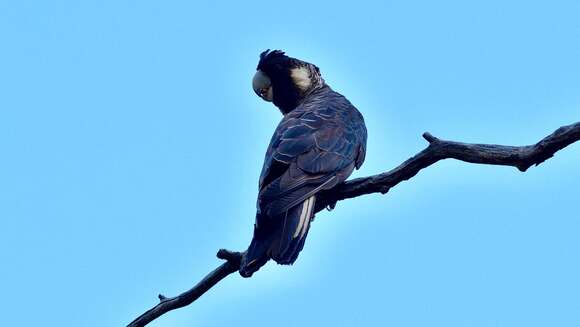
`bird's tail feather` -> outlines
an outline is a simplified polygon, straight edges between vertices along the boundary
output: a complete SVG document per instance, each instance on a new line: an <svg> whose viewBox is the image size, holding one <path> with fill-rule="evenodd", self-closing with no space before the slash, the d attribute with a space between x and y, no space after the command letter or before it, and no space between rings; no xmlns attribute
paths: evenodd
<svg viewBox="0 0 580 327"><path fill-rule="evenodd" d="M254 231L254 235L250 245L244 254L241 263L239 272L244 277L251 277L253 273L260 269L270 258L268 252L271 246L273 236L264 235L263 230L261 230L255 225Z"/></svg>
<svg viewBox="0 0 580 327"><path fill-rule="evenodd" d="M281 224L272 230L265 232L264 226L255 228L254 232L254 236L248 249L242 259L240 274L244 277L249 277L266 263L271 257L279 264L289 265L294 263L303 247L309 230L311 219L313 217L316 198L314 195L305 200L302 204L297 205L278 218L283 220Z"/></svg>
<svg viewBox="0 0 580 327"><path fill-rule="evenodd" d="M303 201L303 203L288 210L284 218L284 222L282 230L279 233L279 241L277 245L272 247L271 252L271 256L278 264L293 264L296 260L299 254L302 249L309 230L311 219L314 214L314 209L316 197L312 196Z"/></svg>

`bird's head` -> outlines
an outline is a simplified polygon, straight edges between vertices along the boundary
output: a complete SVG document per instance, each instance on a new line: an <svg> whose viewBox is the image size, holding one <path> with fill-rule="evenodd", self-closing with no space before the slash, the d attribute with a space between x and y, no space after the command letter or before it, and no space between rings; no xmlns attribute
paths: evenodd
<svg viewBox="0 0 580 327"><path fill-rule="evenodd" d="M257 67L257 71L253 78L252 85L255 93L266 101L272 102L285 114L293 110L306 97L314 90L323 86L325 81L322 78L318 67L304 61L286 56L284 52L279 50L270 51L266 50L260 54L260 59Z"/></svg>

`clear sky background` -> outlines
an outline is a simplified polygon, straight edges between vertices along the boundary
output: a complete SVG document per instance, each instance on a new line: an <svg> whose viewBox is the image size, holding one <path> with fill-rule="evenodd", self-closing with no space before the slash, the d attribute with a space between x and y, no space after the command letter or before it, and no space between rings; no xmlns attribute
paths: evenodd
<svg viewBox="0 0 580 327"><path fill-rule="evenodd" d="M158 302L156 294L174 295L187 289L220 264L214 254L219 247L243 251L251 237L258 177L269 138L281 117L277 109L255 96L250 85L260 51L267 48L284 49L288 54L317 64L328 84L348 97L365 116L369 135L366 164L354 177L388 171L426 146L420 134L427 130L439 137L460 141L519 145L532 144L561 126L580 120L580 1L399 1L338 3L218 1L0 1L0 326L122 326ZM512 167L482 166L453 161L440 162L382 196L374 195L341 202L334 211L318 214L298 262L292 267L270 264L250 279L230 276L192 305L165 315L150 326L494 326L580 326L580 144L574 144L540 166L521 173Z"/></svg>

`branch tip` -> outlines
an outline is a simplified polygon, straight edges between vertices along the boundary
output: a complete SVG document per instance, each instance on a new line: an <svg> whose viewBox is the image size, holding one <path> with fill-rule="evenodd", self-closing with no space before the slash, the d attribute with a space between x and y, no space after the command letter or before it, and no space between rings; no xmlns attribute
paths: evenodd
<svg viewBox="0 0 580 327"><path fill-rule="evenodd" d="M521 166L516 166L517 169L521 172L526 172L527 170L530 166L528 165L523 166L523 165Z"/></svg>
<svg viewBox="0 0 580 327"><path fill-rule="evenodd" d="M240 261L242 256L242 253L238 252L230 251L226 249L219 249L216 255L219 259L225 260L229 262L233 262L235 263Z"/></svg>
<svg viewBox="0 0 580 327"><path fill-rule="evenodd" d="M428 132L426 132L422 134L422 137L430 143L433 143L439 140L439 139L435 137L431 134Z"/></svg>
<svg viewBox="0 0 580 327"><path fill-rule="evenodd" d="M227 260L228 254L228 250L224 249L219 249L216 255L218 259Z"/></svg>

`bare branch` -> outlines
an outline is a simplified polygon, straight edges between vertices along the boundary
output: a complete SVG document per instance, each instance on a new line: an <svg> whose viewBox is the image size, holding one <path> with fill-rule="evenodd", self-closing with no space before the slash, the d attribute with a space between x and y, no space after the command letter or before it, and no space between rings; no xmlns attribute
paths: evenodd
<svg viewBox="0 0 580 327"><path fill-rule="evenodd" d="M466 162L480 164L512 166L524 172L533 165L537 165L552 157L555 153L580 139L580 122L560 128L534 145L522 146L512 146L464 143L451 141L441 140L426 132L422 136L429 142L429 146L397 167L387 172L372 176L350 180L338 185L334 188L323 193L318 201L316 210L320 211L327 207L334 207L337 201L374 193L386 193L393 187L400 183L413 177L421 170L441 160L450 158Z"/></svg>
<svg viewBox="0 0 580 327"><path fill-rule="evenodd" d="M212 287L224 278L233 273L239 270L242 253L238 252L233 252L222 249L217 252L217 257L227 261L221 265L209 274L191 289L181 294L171 298L168 298L160 294L158 297L160 301L157 305L144 313L129 324L128 327L137 327L144 326L169 311L189 305L197 299Z"/></svg>
<svg viewBox="0 0 580 327"><path fill-rule="evenodd" d="M580 122L560 128L534 145L522 146L511 146L480 144L473 144L442 140L424 132L423 137L429 142L429 146L397 167L387 172L372 176L350 180L322 193L317 201L316 211L320 211L327 207L333 208L338 201L374 193L386 193L393 187L400 183L413 177L421 170L441 160L450 158L466 162L480 164L512 166L524 172L533 165L537 165L552 157L555 153L580 139ZM218 251L217 257L226 261L191 289L175 297L169 298L159 294L160 303L147 311L130 323L127 327L138 327L143 326L169 311L189 305L220 281L227 276L239 270L240 263L243 253L223 250Z"/></svg>

